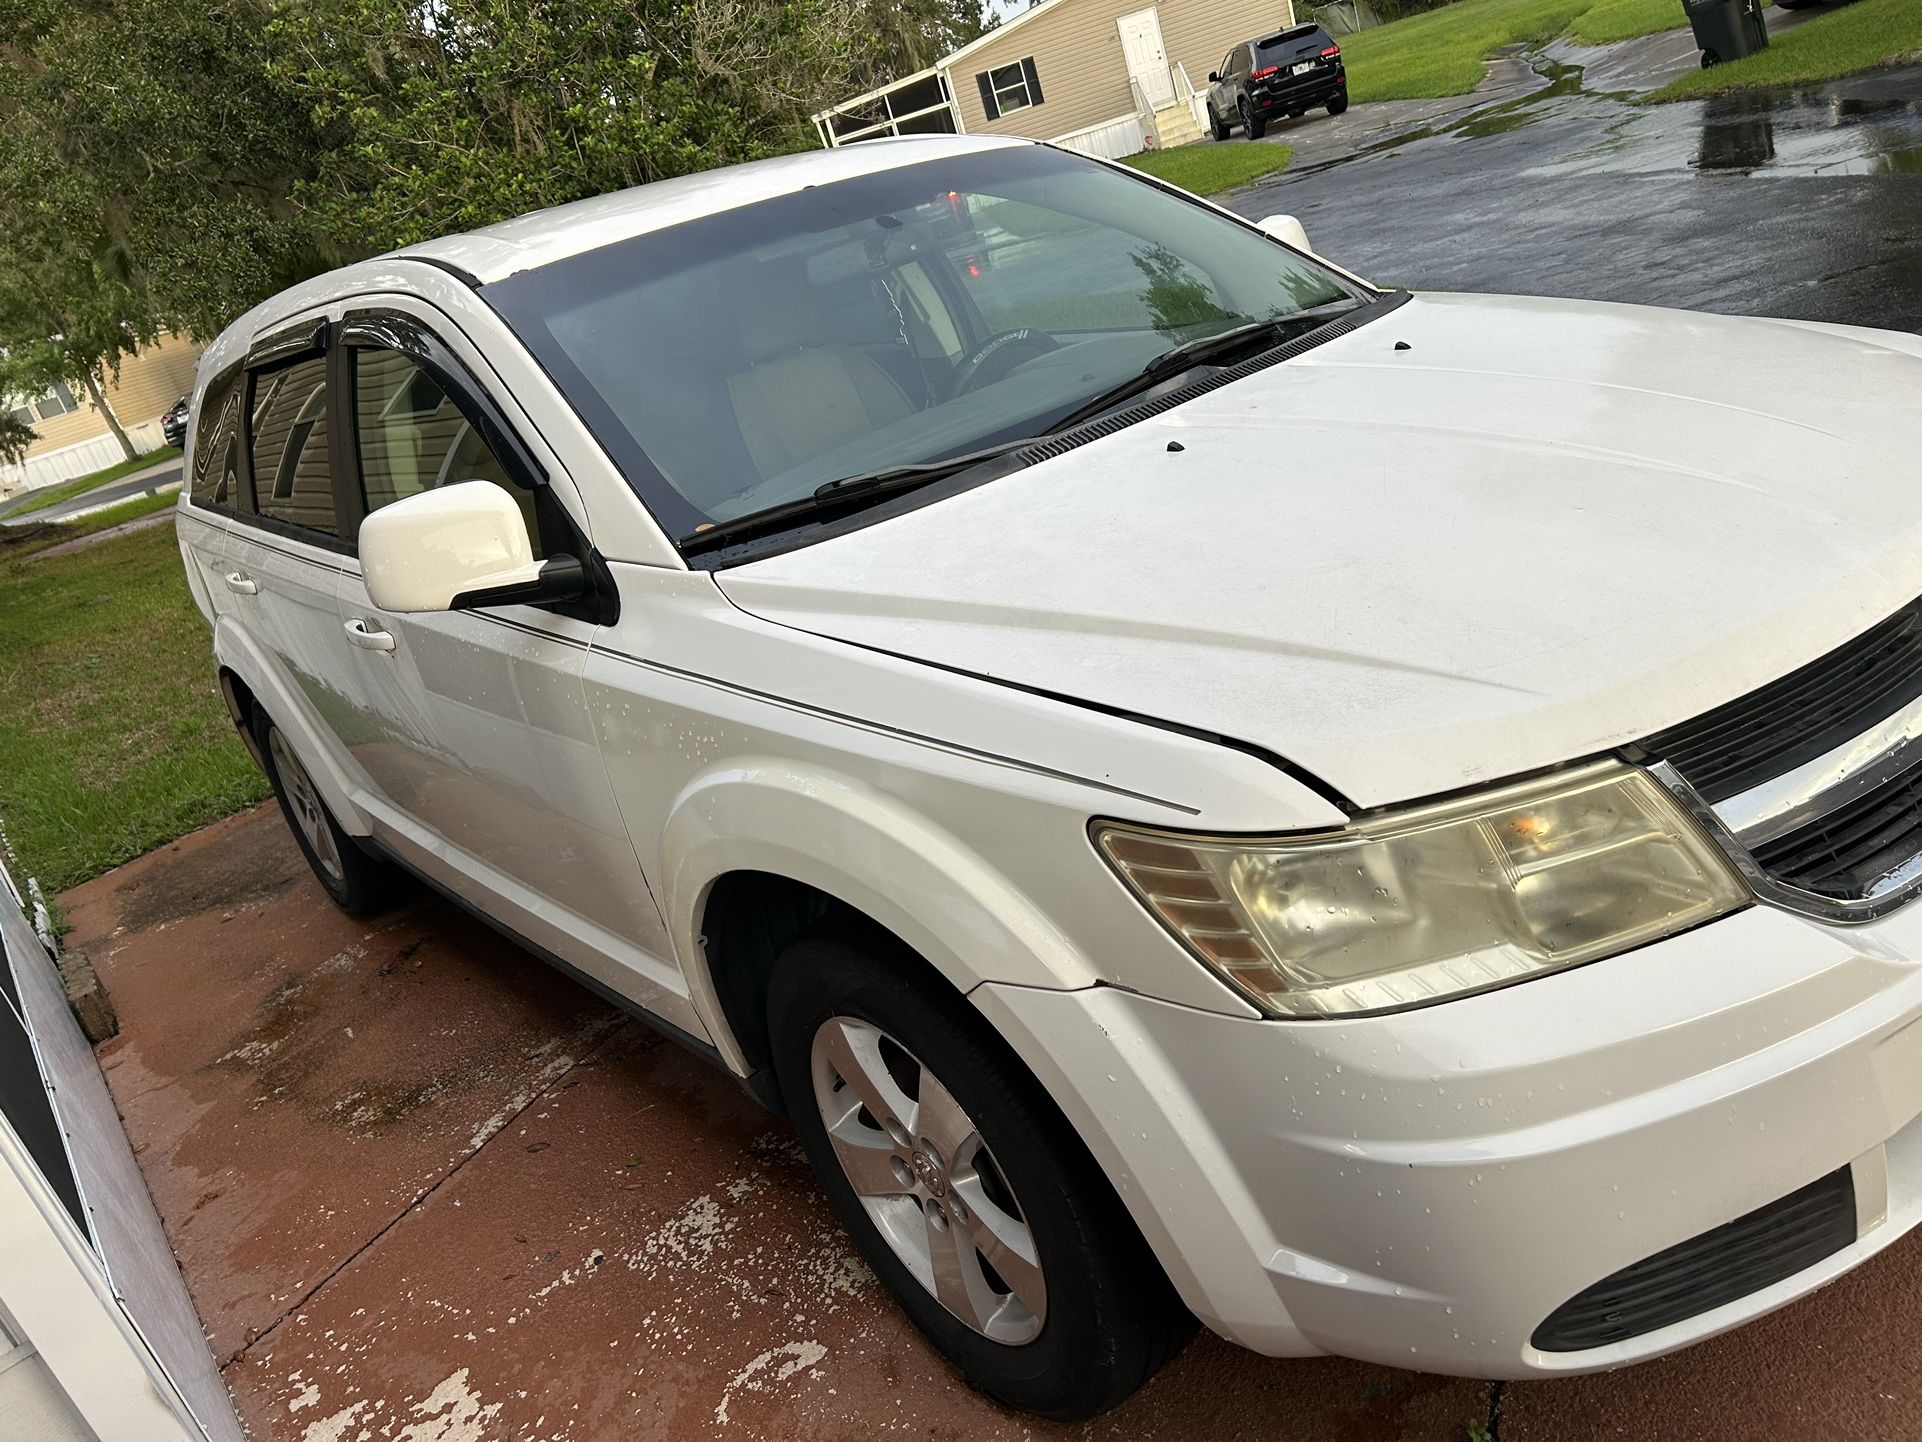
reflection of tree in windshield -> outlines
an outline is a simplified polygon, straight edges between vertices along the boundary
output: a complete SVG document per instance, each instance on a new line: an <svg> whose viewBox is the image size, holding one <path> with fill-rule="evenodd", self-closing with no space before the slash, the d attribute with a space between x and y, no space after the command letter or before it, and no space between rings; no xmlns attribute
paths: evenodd
<svg viewBox="0 0 1922 1442"><path fill-rule="evenodd" d="M1132 254L1130 258L1148 282L1140 297L1150 316L1155 329L1168 336L1197 325L1228 320L1232 318L1215 300L1209 287L1193 269L1164 245L1154 244Z"/></svg>

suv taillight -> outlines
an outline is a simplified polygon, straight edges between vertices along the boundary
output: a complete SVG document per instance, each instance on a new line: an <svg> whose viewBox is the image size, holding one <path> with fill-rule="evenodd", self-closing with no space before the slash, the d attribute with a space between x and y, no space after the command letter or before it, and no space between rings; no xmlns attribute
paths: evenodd
<svg viewBox="0 0 1922 1442"><path fill-rule="evenodd" d="M1260 80L1274 76L1279 72L1280 66L1270 66L1253 72L1250 76L1250 80Z"/></svg>
<svg viewBox="0 0 1922 1442"><path fill-rule="evenodd" d="M1331 45L1320 52L1319 58L1326 60L1336 58L1340 55L1340 48L1336 45Z"/></svg>

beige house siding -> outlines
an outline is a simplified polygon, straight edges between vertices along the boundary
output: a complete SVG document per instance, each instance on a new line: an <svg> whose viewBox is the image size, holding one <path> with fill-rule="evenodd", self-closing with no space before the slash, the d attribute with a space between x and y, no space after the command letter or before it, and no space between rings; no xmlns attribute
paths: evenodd
<svg viewBox="0 0 1922 1442"><path fill-rule="evenodd" d="M127 430L158 418L192 387L200 347L182 337L169 335L123 360L118 381L105 386L106 398ZM72 387L78 408L66 414L32 422L37 438L27 452L29 458L110 433L109 427L80 387Z"/></svg>
<svg viewBox="0 0 1922 1442"><path fill-rule="evenodd" d="M1123 0L1050 0L1046 10L945 63L965 131L1051 139L1135 112L1117 21L1148 6ZM1293 23L1292 0L1158 0L1156 6L1169 65L1182 64L1197 92L1231 46ZM989 121L981 99L978 74L1032 57L1044 102Z"/></svg>

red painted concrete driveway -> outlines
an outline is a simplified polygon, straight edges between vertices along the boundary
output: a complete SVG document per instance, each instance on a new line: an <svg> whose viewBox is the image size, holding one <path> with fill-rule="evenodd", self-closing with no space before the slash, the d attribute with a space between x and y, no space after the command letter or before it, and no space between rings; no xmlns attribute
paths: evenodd
<svg viewBox="0 0 1922 1442"><path fill-rule="evenodd" d="M371 924L343 916L323 898L270 805L197 834L65 896L71 944L92 956L120 1013L122 1034L100 1050L107 1077L241 1413L258 1442L588 1442L592 1439L852 1437L1226 1439L1465 1439L1491 1420L1504 1442L1600 1439L1921 1438L1922 1246L1911 1238L1817 1296L1757 1325L1674 1358L1611 1376L1501 1388L1333 1360L1268 1361L1203 1336L1130 1405L1084 1429L1039 1424L1003 1411L960 1385L885 1299L820 1202L786 1125L761 1112L728 1082L444 903L424 895Z"/></svg>

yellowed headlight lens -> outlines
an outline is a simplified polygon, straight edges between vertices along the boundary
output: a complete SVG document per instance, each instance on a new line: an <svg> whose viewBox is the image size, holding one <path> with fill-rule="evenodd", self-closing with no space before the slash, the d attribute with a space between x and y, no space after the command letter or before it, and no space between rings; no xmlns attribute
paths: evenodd
<svg viewBox="0 0 1922 1442"><path fill-rule="evenodd" d="M1486 989L1619 952L1700 923L1747 903L1750 894L1728 861L1642 771L1612 763L1464 799L1371 819L1334 834L1274 841L1189 837L1112 825L1097 828L1096 843L1128 884L1183 943L1270 1015L1316 1016L1400 1009Z"/></svg>

